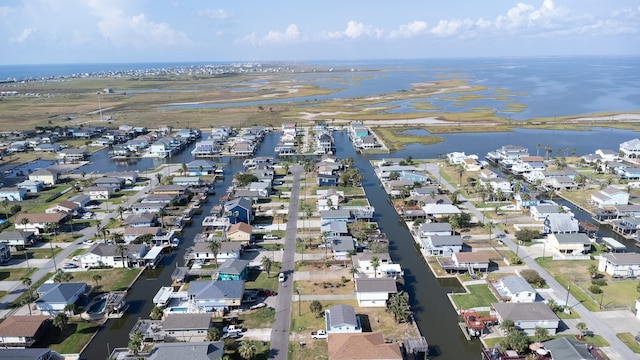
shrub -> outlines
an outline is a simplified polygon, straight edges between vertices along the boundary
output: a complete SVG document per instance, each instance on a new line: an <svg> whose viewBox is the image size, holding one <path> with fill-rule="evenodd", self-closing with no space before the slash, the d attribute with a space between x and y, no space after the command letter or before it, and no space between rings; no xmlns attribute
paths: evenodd
<svg viewBox="0 0 640 360"><path fill-rule="evenodd" d="M543 286L545 283L544 279L540 276L538 272L534 270L527 269L521 271L520 274L529 284L535 285L539 287L539 286Z"/></svg>
<svg viewBox="0 0 640 360"><path fill-rule="evenodd" d="M532 241L532 240L540 237L540 232L536 230L527 228L525 228L515 233L516 238L520 241L527 242Z"/></svg>
<svg viewBox="0 0 640 360"><path fill-rule="evenodd" d="M589 287L589 291L594 294L601 294L603 292L599 285L592 285Z"/></svg>
<svg viewBox="0 0 640 360"><path fill-rule="evenodd" d="M604 279L596 279L592 280L592 282L593 285L602 286L606 286L607 284L606 280Z"/></svg>

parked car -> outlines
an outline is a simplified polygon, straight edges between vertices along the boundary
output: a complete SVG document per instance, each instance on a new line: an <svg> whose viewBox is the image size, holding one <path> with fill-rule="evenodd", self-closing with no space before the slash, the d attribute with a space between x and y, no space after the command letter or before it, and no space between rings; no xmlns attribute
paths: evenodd
<svg viewBox="0 0 640 360"><path fill-rule="evenodd" d="M71 269L78 268L78 265L71 263L64 263L62 267L64 268L62 269Z"/></svg>
<svg viewBox="0 0 640 360"><path fill-rule="evenodd" d="M282 283L283 282L285 282L286 278L285 274L281 272L282 273L279 273L278 277L278 281Z"/></svg>
<svg viewBox="0 0 640 360"><path fill-rule="evenodd" d="M272 234L267 234L263 236L263 239L270 240L275 240L280 239L279 236Z"/></svg>
<svg viewBox="0 0 640 360"><path fill-rule="evenodd" d="M223 339L238 339L243 337L243 334L239 332L227 332L220 338Z"/></svg>

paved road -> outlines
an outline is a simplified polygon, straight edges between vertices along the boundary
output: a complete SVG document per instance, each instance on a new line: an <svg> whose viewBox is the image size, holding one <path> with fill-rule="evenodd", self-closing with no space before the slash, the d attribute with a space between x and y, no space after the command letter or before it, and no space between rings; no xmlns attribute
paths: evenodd
<svg viewBox="0 0 640 360"><path fill-rule="evenodd" d="M594 314L583 306L579 301L569 294L568 299L568 304L573 311L577 312L588 327L588 329L601 336L611 345L604 350L611 360L617 359L624 360L638 358L637 354L634 353L616 337L617 330L609 326ZM561 304L564 304L567 298L568 290L561 285L538 264L529 256L523 256L522 259L530 269L536 270L549 286L551 291L555 292L556 297L562 299ZM503 241L508 248L515 253L521 253L526 249L519 249L519 245L515 243L510 234L504 234L499 228L494 228L492 232L496 235L504 235ZM468 211L479 219L484 215L469 201L460 196L458 200L461 200ZM436 177L440 179L439 168L436 164L424 164L423 168L431 173ZM453 191L453 187L445 181L441 180L442 183L448 190ZM629 321L639 321L634 318L632 313L629 313Z"/></svg>
<svg viewBox="0 0 640 360"><path fill-rule="evenodd" d="M97 226L88 227L76 232L82 235L71 244L58 253L55 257L43 263L40 263L37 270L30 276L32 283L35 283L44 277L49 273L55 271L55 265L59 268L76 249L80 248L83 241L88 240L96 234L97 230ZM1 299L0 306L0 318L4 318L15 313L18 309L9 309L8 306L16 300L27 288L20 282L16 282L10 288L8 294ZM148 184L125 202L124 207L134 203L145 195L151 188L157 184L156 171L148 175L150 180ZM105 226L109 223L109 219L118 216L117 207L110 212L106 213L99 226ZM159 172L164 176L169 175L172 168L177 169L180 165L174 165L163 166ZM26 267L31 266L27 261L15 265L15 267Z"/></svg>
<svg viewBox="0 0 640 360"><path fill-rule="evenodd" d="M293 174L293 178L285 237L284 250L282 253L282 261L281 270L286 276L285 282L279 283L275 317L271 333L269 359L288 360L288 355L289 334L291 303L293 292L293 275L295 252L295 243L297 236L297 227L300 186L300 179L303 172L303 167L299 165L293 165L289 170Z"/></svg>

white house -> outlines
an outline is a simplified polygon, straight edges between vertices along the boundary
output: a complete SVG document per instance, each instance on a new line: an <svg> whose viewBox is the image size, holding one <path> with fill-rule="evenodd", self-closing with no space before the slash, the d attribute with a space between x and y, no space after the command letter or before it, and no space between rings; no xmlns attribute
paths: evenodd
<svg viewBox="0 0 640 360"><path fill-rule="evenodd" d="M507 276L490 283L499 300L506 302L519 303L528 303L535 302L537 294L533 287L523 278L518 276L513 275L511 276Z"/></svg>
<svg viewBox="0 0 640 360"><path fill-rule="evenodd" d="M362 328L360 320L360 317L355 314L355 309L351 306L340 304L331 307L325 311L326 333L358 333L362 332Z"/></svg>
<svg viewBox="0 0 640 360"><path fill-rule="evenodd" d="M608 186L608 187L597 192L591 195L591 201L598 205L599 208L610 205L628 205L630 194L622 190L612 186Z"/></svg>
<svg viewBox="0 0 640 360"><path fill-rule="evenodd" d="M640 275L640 253L631 252L629 253L611 253L600 256L598 267L598 271L604 272L614 277L624 277L633 278Z"/></svg>
<svg viewBox="0 0 640 360"><path fill-rule="evenodd" d="M242 246L241 242L233 241L221 241L220 244L220 248L217 254L217 260L219 264L227 260L239 259ZM206 242L197 242L194 244L194 248L191 254L191 258L196 259L208 260L213 261L215 258L213 253L210 248L210 242L208 241Z"/></svg>
<svg viewBox="0 0 640 360"><path fill-rule="evenodd" d="M423 253L428 256L440 256L451 257L454 253L462 251L463 243L460 235L433 235L420 238L420 248Z"/></svg>
<svg viewBox="0 0 640 360"><path fill-rule="evenodd" d="M61 212L54 213L27 213L17 214L14 226L17 230L31 231L38 235L51 223L59 226L61 224L68 219L68 215ZM23 219L27 219L23 223Z"/></svg>
<svg viewBox="0 0 640 360"><path fill-rule="evenodd" d="M0 200L6 200L10 202L17 201L22 201L26 198L27 191L26 189L17 187L4 187L0 189Z"/></svg>
<svg viewBox="0 0 640 360"><path fill-rule="evenodd" d="M365 307L385 307L391 293L392 294L397 293L396 279L386 277L384 278L355 278L355 289L358 302L358 306Z"/></svg>
<svg viewBox="0 0 640 360"><path fill-rule="evenodd" d="M375 277L388 277L396 279L404 274L400 264L394 264L391 259L390 255L387 253L375 253L367 252L365 253L358 253L352 257L353 266L358 270L358 277L368 277L366 278ZM374 257L378 259L378 266L375 270L372 265L372 258Z"/></svg>
<svg viewBox="0 0 640 360"><path fill-rule="evenodd" d="M635 139L624 142L619 145L619 150L623 155L624 158L636 158L640 157L640 139L636 138Z"/></svg>
<svg viewBox="0 0 640 360"><path fill-rule="evenodd" d="M147 245L141 244L127 244L125 253L121 254L117 246L104 244L95 244L84 254L80 256L80 262L83 268L110 267L116 268L129 267L137 267L145 265L143 260L148 251Z"/></svg>
<svg viewBox="0 0 640 360"><path fill-rule="evenodd" d="M546 329L549 335L556 335L560 321L553 311L544 302L534 302L532 303L492 303L491 307L500 324L507 319L513 321L516 328L522 330L526 335L531 336L535 335L536 328L542 328Z"/></svg>
<svg viewBox="0 0 640 360"><path fill-rule="evenodd" d="M110 198L114 191L114 189L110 187L103 187L94 186L90 187L87 187L83 189L83 194L88 196L92 200L105 200Z"/></svg>

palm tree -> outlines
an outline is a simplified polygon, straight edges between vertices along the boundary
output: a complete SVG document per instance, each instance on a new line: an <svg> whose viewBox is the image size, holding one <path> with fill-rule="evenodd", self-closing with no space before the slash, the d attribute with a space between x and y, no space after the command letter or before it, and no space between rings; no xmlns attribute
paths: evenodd
<svg viewBox="0 0 640 360"><path fill-rule="evenodd" d="M9 202L5 197L1 202L0 200L0 204L4 209L5 220L7 220L8 219L7 208L9 204Z"/></svg>
<svg viewBox="0 0 640 360"><path fill-rule="evenodd" d="M539 156L539 149L541 148L541 144L539 143L537 144L536 145L536 156Z"/></svg>
<svg viewBox="0 0 640 360"><path fill-rule="evenodd" d="M29 219L26 217L22 217L20 221L20 223L23 227L24 230L26 230L26 225L29 224Z"/></svg>
<svg viewBox="0 0 640 360"><path fill-rule="evenodd" d="M132 334L128 344L128 349L130 354L137 355L139 353L143 338L141 332L137 331Z"/></svg>
<svg viewBox="0 0 640 360"><path fill-rule="evenodd" d="M548 330L545 328L540 327L536 327L535 329L534 338L536 342L543 342L547 340L548 340L549 336Z"/></svg>
<svg viewBox="0 0 640 360"><path fill-rule="evenodd" d="M65 283L70 281L74 278L73 277L70 273L62 271L58 271L53 278L54 282L59 283Z"/></svg>
<svg viewBox="0 0 640 360"><path fill-rule="evenodd" d="M123 221L123 216L124 208L122 206L118 206L117 211L120 217L121 221Z"/></svg>
<svg viewBox="0 0 640 360"><path fill-rule="evenodd" d="M31 315L31 302L33 299L33 293L31 288L32 282L32 281L29 277L25 277L22 279L22 283L27 289L28 293L28 297L23 300L27 303L30 315Z"/></svg>
<svg viewBox="0 0 640 360"><path fill-rule="evenodd" d="M186 163L182 163L180 170L181 175L184 175L187 171L187 167Z"/></svg>
<svg viewBox="0 0 640 360"><path fill-rule="evenodd" d="M209 242L208 249L213 253L214 259L217 268L217 257L221 247L221 242L218 240L213 239L210 243Z"/></svg>
<svg viewBox="0 0 640 360"><path fill-rule="evenodd" d="M583 322L578 322L580 323L576 324L576 329L580 331L580 338L582 339L586 333L588 329L588 326Z"/></svg>
<svg viewBox="0 0 640 360"><path fill-rule="evenodd" d="M117 252L120 256L122 260L123 269L124 268L126 267L125 262L125 258L128 254L129 249L127 245L125 244L117 244L116 247L116 254Z"/></svg>
<svg viewBox="0 0 640 360"><path fill-rule="evenodd" d="M325 258L328 258L328 245L329 237L330 233L328 231L324 231L321 235L323 244L325 248Z"/></svg>
<svg viewBox="0 0 640 360"><path fill-rule="evenodd" d="M317 318L321 317L323 308L322 304L317 300L313 300L309 305L309 309L315 316Z"/></svg>
<svg viewBox="0 0 640 360"><path fill-rule="evenodd" d="M455 171L458 175L459 180L458 182L458 186L461 187L462 185L461 180L462 182L462 175L464 174L465 170L464 166L461 164L457 166L456 167Z"/></svg>
<svg viewBox="0 0 640 360"><path fill-rule="evenodd" d="M160 208L158 212L158 216L160 216L161 220L161 227L164 228L164 216L168 215L164 207L162 208Z"/></svg>
<svg viewBox="0 0 640 360"><path fill-rule="evenodd" d="M158 184L160 184L162 179L162 175L159 171L157 174L156 172L156 176L155 174Z"/></svg>
<svg viewBox="0 0 640 360"><path fill-rule="evenodd" d="M271 267L273 263L272 259L266 256L263 256L261 260L261 265L263 269L267 272L267 277L270 278L270 273Z"/></svg>
<svg viewBox="0 0 640 360"><path fill-rule="evenodd" d="M239 349L238 347L238 352L243 359L249 360L254 358L257 353L257 348L256 344L252 341L248 340L245 340L240 343Z"/></svg>
<svg viewBox="0 0 640 360"><path fill-rule="evenodd" d="M63 310L64 312L68 314L69 317L73 315L75 307L74 304L66 304Z"/></svg>
<svg viewBox="0 0 640 360"><path fill-rule="evenodd" d="M370 266L373 268L374 272L374 277L377 277L377 270L380 266L380 259L376 256L375 255L371 257L369 261L370 262Z"/></svg>
<svg viewBox="0 0 640 360"><path fill-rule="evenodd" d="M218 341L220 338L220 330L216 327L212 327L207 330L206 340L209 341Z"/></svg>
<svg viewBox="0 0 640 360"><path fill-rule="evenodd" d="M96 288L99 284L99 283L102 279L101 275L97 274L96 274L92 276L92 280L95 282L96 286Z"/></svg>
<svg viewBox="0 0 640 360"><path fill-rule="evenodd" d="M64 312L58 312L55 316L53 320L53 325L56 327L60 328L61 334L62 336L69 319L67 314Z"/></svg>
<svg viewBox="0 0 640 360"><path fill-rule="evenodd" d="M489 240L491 240L491 237L493 229L497 226L496 225L494 222L490 221L488 221L485 225L485 229L486 229L489 235Z"/></svg>
<svg viewBox="0 0 640 360"><path fill-rule="evenodd" d="M123 242L124 237L123 236L121 233L114 232L111 236L112 241L116 244Z"/></svg>
<svg viewBox="0 0 640 360"><path fill-rule="evenodd" d="M352 265L349 271L352 276L353 281L355 282L355 276L359 274L360 272L357 267L356 267Z"/></svg>

